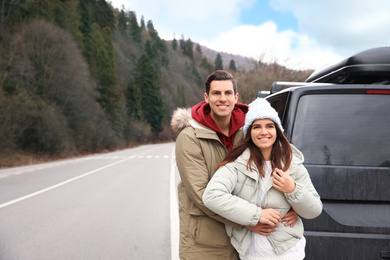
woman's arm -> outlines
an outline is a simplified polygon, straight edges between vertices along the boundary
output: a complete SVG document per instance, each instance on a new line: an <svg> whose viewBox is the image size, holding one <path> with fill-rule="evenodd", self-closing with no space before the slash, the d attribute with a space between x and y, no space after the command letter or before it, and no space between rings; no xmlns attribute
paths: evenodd
<svg viewBox="0 0 390 260"><path fill-rule="evenodd" d="M230 163L218 169L208 184L203 195L203 201L206 206L207 207L216 213L232 221L245 226L249 225L256 226L259 221L262 212L261 208L239 197L231 194L237 184L237 169Z"/></svg>
<svg viewBox="0 0 390 260"><path fill-rule="evenodd" d="M287 221L286 225L294 226L298 216L292 209L282 221L280 212L274 209L262 209L255 204L232 194L233 190L236 188L238 180L237 176L238 172L233 163L229 163L218 170L214 175L208 184L203 195L203 201L206 206L207 207L216 213L232 221L242 225L246 225L251 231L261 234L268 235L273 232L280 222Z"/></svg>
<svg viewBox="0 0 390 260"><path fill-rule="evenodd" d="M320 215L322 210L322 203L319 196L312 183L309 175L306 169L303 165L298 165L296 171L297 171L296 176L297 177L294 181L291 176L279 169L275 169L273 176L273 186L277 189L285 193L286 198L296 213L301 216L307 219L311 219L316 217Z"/></svg>
<svg viewBox="0 0 390 260"><path fill-rule="evenodd" d="M304 218L308 219L312 219L317 217L321 214L323 206L320 197L311 181L310 176L306 168L302 165L298 166L298 173L296 181L296 187L293 193L285 193L286 198L290 204L297 213Z"/></svg>

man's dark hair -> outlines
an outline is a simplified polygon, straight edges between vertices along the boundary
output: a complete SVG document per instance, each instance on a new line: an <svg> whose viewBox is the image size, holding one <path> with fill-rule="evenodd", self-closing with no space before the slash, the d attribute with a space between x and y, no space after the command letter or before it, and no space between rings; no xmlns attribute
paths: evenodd
<svg viewBox="0 0 390 260"><path fill-rule="evenodd" d="M208 76L205 82L205 92L209 95L211 81L217 81L230 80L233 84L234 94L237 94L237 83L236 81L230 73L224 70L217 70Z"/></svg>

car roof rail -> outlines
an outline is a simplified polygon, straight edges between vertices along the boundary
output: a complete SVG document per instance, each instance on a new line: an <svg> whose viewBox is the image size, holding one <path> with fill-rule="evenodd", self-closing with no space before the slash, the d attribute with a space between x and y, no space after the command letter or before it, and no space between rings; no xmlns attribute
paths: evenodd
<svg viewBox="0 0 390 260"><path fill-rule="evenodd" d="M334 84L323 83L319 83L301 82L289 82L277 81L273 83L271 87L270 94L272 94L291 87L306 86L324 85L324 84L328 85L332 85Z"/></svg>
<svg viewBox="0 0 390 260"><path fill-rule="evenodd" d="M260 98L264 98L269 95L270 95L270 91L259 91L257 97Z"/></svg>
<svg viewBox="0 0 390 260"><path fill-rule="evenodd" d="M326 82L340 84L390 84L390 47L379 47L366 50L356 54L348 58L330 66L314 71L306 80L306 82Z"/></svg>

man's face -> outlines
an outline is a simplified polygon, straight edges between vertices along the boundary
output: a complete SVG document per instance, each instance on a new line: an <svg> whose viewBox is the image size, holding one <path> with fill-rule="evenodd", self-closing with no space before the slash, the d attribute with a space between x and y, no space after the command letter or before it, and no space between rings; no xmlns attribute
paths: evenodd
<svg viewBox="0 0 390 260"><path fill-rule="evenodd" d="M233 83L229 80L224 80L222 81L212 81L210 85L210 89L209 94L205 93L205 101L210 105L211 111L211 115L214 119L214 120L219 118L226 117L230 117L232 111L238 99L238 93L234 95Z"/></svg>

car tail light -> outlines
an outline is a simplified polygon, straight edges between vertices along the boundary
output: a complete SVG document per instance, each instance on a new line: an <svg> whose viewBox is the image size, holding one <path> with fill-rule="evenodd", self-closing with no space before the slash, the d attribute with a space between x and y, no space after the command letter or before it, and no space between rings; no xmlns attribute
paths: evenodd
<svg viewBox="0 0 390 260"><path fill-rule="evenodd" d="M367 90L366 93L369 94L390 94L390 90Z"/></svg>

